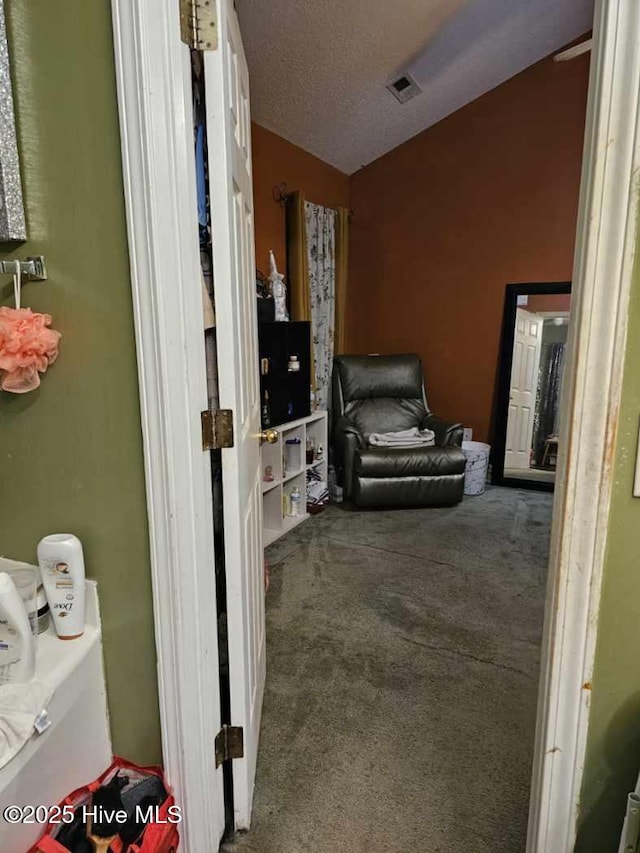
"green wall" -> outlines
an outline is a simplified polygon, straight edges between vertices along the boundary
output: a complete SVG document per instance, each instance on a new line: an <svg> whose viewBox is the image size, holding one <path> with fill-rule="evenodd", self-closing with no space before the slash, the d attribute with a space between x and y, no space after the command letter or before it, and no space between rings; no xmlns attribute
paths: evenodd
<svg viewBox="0 0 640 853"><path fill-rule="evenodd" d="M142 446L122 180L109 0L5 0L29 240L20 246L0 246L0 258L45 254L50 279L45 283L27 283L23 290L23 304L50 313L62 337L59 359L46 374L39 389L23 396L0 392L0 554L33 562L38 539L47 533L64 531L76 533L84 544L88 575L99 581L108 692L114 751L140 761L160 760L160 740ZM0 301L11 304L8 276L0 278Z"/></svg>
<svg viewBox="0 0 640 853"><path fill-rule="evenodd" d="M636 268L631 296L622 401L615 455L614 484L603 583L584 781L583 785L577 853L617 853L627 793L634 788L640 767L640 500L632 496L633 481L640 412L640 273Z"/></svg>

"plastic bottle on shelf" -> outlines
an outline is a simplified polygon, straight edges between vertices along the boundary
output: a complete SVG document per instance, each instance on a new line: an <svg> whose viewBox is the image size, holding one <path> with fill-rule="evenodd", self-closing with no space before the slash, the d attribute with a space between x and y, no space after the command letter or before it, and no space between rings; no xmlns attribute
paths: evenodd
<svg viewBox="0 0 640 853"><path fill-rule="evenodd" d="M306 441L306 464L309 465L313 463L315 458L315 442L312 436L307 436Z"/></svg>
<svg viewBox="0 0 640 853"><path fill-rule="evenodd" d="M302 513L302 498L300 490L297 486L292 489L290 496L290 515L294 517L299 517Z"/></svg>
<svg viewBox="0 0 640 853"><path fill-rule="evenodd" d="M297 471L302 467L301 446L301 441L299 437L295 437L290 439L286 439L284 447L284 466L286 475L291 474Z"/></svg>

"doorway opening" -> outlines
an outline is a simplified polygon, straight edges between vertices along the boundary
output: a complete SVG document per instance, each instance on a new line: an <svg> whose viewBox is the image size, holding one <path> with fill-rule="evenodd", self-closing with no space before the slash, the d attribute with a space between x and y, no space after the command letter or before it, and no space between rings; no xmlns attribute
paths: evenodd
<svg viewBox="0 0 640 853"><path fill-rule="evenodd" d="M126 106L123 139L127 201L131 233L137 334L142 354L141 381L152 539L154 543L154 595L164 709L163 730L167 762L180 797L195 791L217 791L216 774L202 752L218 709L204 667L198 668L198 678L190 678L175 661L216 658L217 650L203 618L201 601L211 567L210 544L192 522L207 509L192 420L200 407L202 370L188 341L201 341L201 293L192 293L199 271L186 247L194 240L185 234L184 222L192 215L189 194L181 184L185 173L167 153L192 151L193 140L184 137L185 124L175 118L176 83L185 62L171 39L159 37L174 31L177 17L143 3L130 10L128 4L116 3L117 55L121 102ZM605 537L596 515L608 496L609 482L606 470L579 467L581 458L601 459L616 413L617 364L621 352L615 338L623 329L629 276L612 267L613 253L586 251L606 235L612 240L611 215L600 217L603 197L612 205L627 195L634 160L628 138L612 132L618 101L598 88L590 109L586 180L581 208L576 273L580 336L573 343L575 362L569 409L560 431L580 439L582 432L596 437L588 449L579 441L567 443L566 485L558 478L567 505L559 518L554 546L554 571L564 576L551 610L558 615L548 629L544 654L532 817L531 849L568 849L578 800L583 742L587 715L577 698L590 673L591 657L587 650L576 668L576 640L553 631L570 617L578 627L595 625L597 586ZM605 3L598 21L605 35L596 38L597 82L610 81L604 70L610 66L621 93L619 74L626 65L615 58L627 50L623 12L616 17ZM207 801L205 814L184 827L195 849L205 849L218 810ZM594 175L594 151L611 151L608 140L623 148L625 169L606 168ZM604 302L595 284L596 272L618 290ZM182 523L176 513L186 495L194 509ZM185 399L192 404L182 430L176 429ZM175 146L150 145L154 129ZM580 584L581 595L563 596L570 579ZM592 334L591 312L601 308L598 335ZM206 709L213 708L212 720L201 715L203 687L207 690ZM587 626L576 639L591 646L594 634ZM192 566L199 583L181 585ZM567 782L563 796L550 797L560 780ZM595 403L602 394L611 403L604 412ZM592 430L577 430L577 418L591 422ZM143 42L145 62L136 62L140 50L134 36ZM605 364L594 350L606 338L598 353L613 353ZM185 461L184 476L173 466L176 459ZM577 536L576 517L587 533ZM174 373L167 371L167 362L181 367ZM575 371L582 370L582 382L575 384ZM607 306L617 309L609 324ZM232 579L243 567L233 565ZM144 395L159 387L163 394ZM597 222L587 234L586 223ZM176 323L184 334L176 337ZM622 172L627 183L619 187ZM167 176L159 186L157 175ZM579 563L581 576L572 570Z"/></svg>
<svg viewBox="0 0 640 853"><path fill-rule="evenodd" d="M491 851L525 849L553 508L552 492L558 471L561 385L569 311L535 302L543 296L570 293L570 284L540 284L514 294L508 373L511 381L514 344L524 344L516 373L526 372L528 399L519 401L520 423L504 421L504 449L478 413L485 398L488 423L496 373L504 284L494 284L494 269L539 269L541 249L528 238L530 222L512 231L518 207L543 208L535 193L554 189L547 162L538 162L540 177L532 181L531 158L543 144L552 164L557 156L556 134L535 141L534 131L502 124L504 102L486 117L476 101L466 132L479 148L470 150L448 127L459 127L455 114L349 176L351 279L359 289L352 304L346 356L421 354L428 410L471 430L476 442L491 443L505 468L490 486L452 506L407 506L403 491L423 496L433 485L412 469L387 503L370 495L383 494L383 463L370 446L339 472L337 486L348 500L299 525L287 518L278 486L267 485L267 541L275 541L271 530L290 530L267 550L272 586L267 598L268 673L252 832L229 843L228 850L270 852L283 846L302 847L312 827L317 850L333 849L351 811L361 816L354 831L356 847L370 840L392 850L474 847L481 842ZM291 178L284 159L303 156L286 146L288 128L280 126L281 144L270 135L267 166L262 160L260 129L254 135L254 172L269 173L270 214L286 226L286 244L277 259L290 289L299 285L293 273L308 246L291 248L292 195L336 215L340 206L321 183L307 186L303 168ZM390 369L382 392L361 375L349 380L349 394L375 413L400 401L390 420L355 421L354 440L371 444L369 435L415 428L399 416L410 395L392 384ZM577 208L584 123L575 120L576 145L568 152L574 215ZM576 218L562 226L557 276L570 277ZM260 71L272 58L254 47L248 61L261 93L267 85ZM468 797L464 820L456 825L447 806L465 784ZM538 336L535 348L516 340L515 321L528 318ZM522 179L522 187L497 197L504 170ZM461 480L462 470L438 470L439 482ZM483 140L480 127L498 116L495 132ZM290 731L294 742L285 754L277 748ZM265 466L277 484L280 466L269 460ZM534 226L548 239L546 213ZM550 85L557 68L550 57L545 61ZM586 62L583 57L581 92L587 93ZM468 285L461 274L469 245ZM498 128L507 141L496 156ZM522 446L504 452L516 433ZM522 160L508 159L520 143ZM477 270L479 256L491 274ZM332 816L334 797L343 810ZM377 751L367 734L376 732ZM476 173L491 175L484 185ZM286 153L278 163L278 144Z"/></svg>
<svg viewBox="0 0 640 853"><path fill-rule="evenodd" d="M461 429L454 443L459 448L463 427L472 428L477 442L491 442L507 470L480 494L462 496L462 469L437 468L440 502L426 498L435 482L404 465L405 481L370 438L417 427L404 418L410 395L388 369L378 388L371 361L344 383L353 403L348 430L366 445L350 467L337 465L337 485L347 500L300 524L286 506L287 476L294 476L292 492L304 491L306 477L299 463L286 465L286 446L267 449L269 476L265 500L272 588L267 598L268 672L252 832L229 842L228 851L274 851L286 845L302 848L311 831L318 851L334 849L351 812L362 816L353 829L356 847L371 841L391 850L474 847L479 838L491 851L524 849L526 841L553 506L553 491L559 454L561 380L568 325L557 304L535 303L542 296L568 293L571 285L541 284L516 292L510 336L509 379L522 373L528 384L519 389L518 422L504 418L504 448L483 422L460 373L481 377L480 364L496 376L502 295L487 294L491 281L465 288L459 272L468 238L474 259L480 253L486 266L539 267L539 254L510 253L504 233L516 218L509 194L496 198L510 144L495 157L495 136L477 142L481 155L464 147L459 160L473 164L455 186L456 205L446 206L461 162L448 160L446 151L462 142L454 135L434 151L429 140L447 132L435 125L392 153L399 165L394 169L386 155L349 175L351 279L364 279L344 355L358 357L373 351L394 358L418 351L425 384L425 415L434 410ZM286 247L277 259L296 302L301 291L314 306L317 266L325 267L322 242L292 245L292 210L302 197L304 223L311 229L312 206L334 220L341 205L328 200L322 182L307 190L303 169L292 179L273 170L270 203L286 226ZM535 196L527 181L536 147L532 131L521 151L519 197ZM573 211L577 209L584 114L580 116L571 156ZM561 274L570 277L576 218L562 229ZM464 822L455 823L447 808L465 784L469 795ZM303 452L306 427L295 421L281 434ZM430 159L438 165L429 172L428 205L416 201L422 173ZM260 70L271 58L255 47L248 64L264 88ZM448 439L436 433L434 441L447 466L456 464ZM547 164L540 162L536 189L553 187ZM274 381L276 358L265 346L266 376ZM320 337L311 317L291 313L293 322L311 322L310 342ZM423 277L421 288L408 289L406 272ZM555 158L556 137L542 140L551 162ZM396 491L385 491L382 481L388 464ZM518 341L517 321L529 319L529 334ZM495 122L507 139L528 135ZM483 222L500 219L499 205L505 221L492 233ZM478 118L473 116L465 133L477 139ZM455 356L473 340L467 365ZM294 742L285 754L278 747L289 731ZM419 146L426 139L423 157L403 153ZM445 482L460 492L454 501L441 485ZM485 171L494 177L484 185L474 174ZM296 268L307 251L307 275ZM289 349L304 364L315 359ZM546 61L550 79L555 70L551 56ZM582 92L587 87L586 62L582 73ZM255 145L254 172L262 153ZM460 212L470 210L473 228ZM509 232L516 245L523 233ZM412 507L407 492L420 496ZM456 114L442 123L456 126ZM367 735L375 731L377 751ZM337 320L327 311L324 324ZM333 815L333 799L342 807Z"/></svg>

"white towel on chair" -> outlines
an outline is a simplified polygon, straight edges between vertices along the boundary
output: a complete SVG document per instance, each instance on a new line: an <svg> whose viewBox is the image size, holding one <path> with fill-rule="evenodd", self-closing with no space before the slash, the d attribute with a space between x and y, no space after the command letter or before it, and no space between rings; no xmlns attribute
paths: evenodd
<svg viewBox="0 0 640 853"><path fill-rule="evenodd" d="M431 446L435 445L435 433L429 429L425 429L421 431L416 427L409 429L395 432L383 433L371 433L368 437L368 441L371 446L378 447L403 447L407 448Z"/></svg>

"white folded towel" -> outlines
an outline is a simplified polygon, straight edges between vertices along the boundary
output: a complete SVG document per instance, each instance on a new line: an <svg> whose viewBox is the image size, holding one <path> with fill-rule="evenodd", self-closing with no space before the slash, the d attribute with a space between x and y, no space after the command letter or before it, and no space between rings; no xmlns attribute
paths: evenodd
<svg viewBox="0 0 640 853"><path fill-rule="evenodd" d="M425 429L421 431L416 427L409 429L395 432L383 433L373 433L368 436L368 441L371 446L378 447L407 447L405 448L432 446L435 444L435 433L429 429Z"/></svg>
<svg viewBox="0 0 640 853"><path fill-rule="evenodd" d="M52 697L54 691L49 685L43 682L32 681L23 683L13 683L0 686L0 768L6 765L28 741L34 733L36 720L42 711L46 709Z"/></svg>

